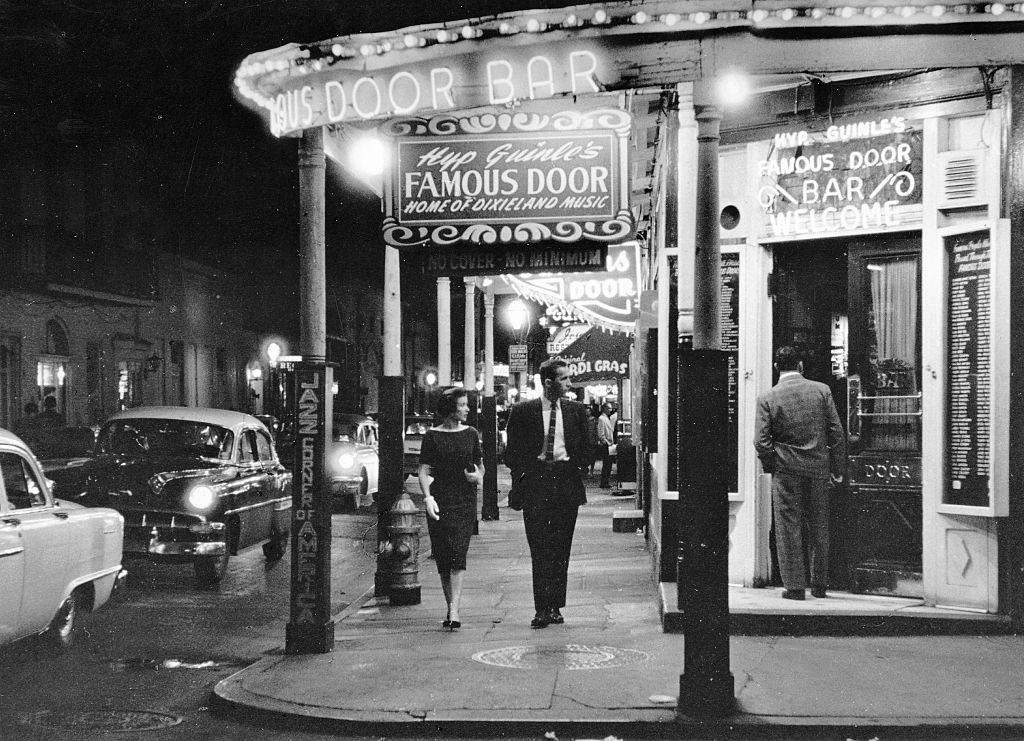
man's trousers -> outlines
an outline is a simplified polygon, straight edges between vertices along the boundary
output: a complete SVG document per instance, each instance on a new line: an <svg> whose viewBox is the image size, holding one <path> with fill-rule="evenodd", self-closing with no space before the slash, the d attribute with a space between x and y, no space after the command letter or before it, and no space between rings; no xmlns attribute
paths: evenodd
<svg viewBox="0 0 1024 741"><path fill-rule="evenodd" d="M566 605L567 572L579 505L572 494L570 477L578 478L579 474L569 466L556 466L554 470L549 469L540 473L540 479L527 497L523 509L524 523L531 555L533 588L535 610L539 612L552 608L562 608Z"/></svg>
<svg viewBox="0 0 1024 741"><path fill-rule="evenodd" d="M782 472L773 475L772 494L777 552L783 584L786 589L802 590L806 588L804 552L804 531L807 536L811 586L825 588L827 584L829 539L829 497L828 480Z"/></svg>

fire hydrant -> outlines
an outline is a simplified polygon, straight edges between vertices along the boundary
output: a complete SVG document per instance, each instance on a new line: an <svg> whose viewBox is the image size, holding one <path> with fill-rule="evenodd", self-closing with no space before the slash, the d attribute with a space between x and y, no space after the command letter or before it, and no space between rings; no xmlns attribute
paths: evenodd
<svg viewBox="0 0 1024 741"><path fill-rule="evenodd" d="M389 539L380 545L380 553L389 560L390 568L389 574L390 581L387 587L390 605L412 605L419 604L421 600L421 589L418 580L418 560L420 528L417 521L419 511L407 493L403 491L402 495L389 511L390 523L387 527Z"/></svg>

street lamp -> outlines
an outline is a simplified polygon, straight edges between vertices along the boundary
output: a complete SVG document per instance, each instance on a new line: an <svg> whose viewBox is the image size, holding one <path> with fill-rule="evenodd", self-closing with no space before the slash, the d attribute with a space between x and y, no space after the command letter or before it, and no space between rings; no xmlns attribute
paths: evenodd
<svg viewBox="0 0 1024 741"><path fill-rule="evenodd" d="M715 81L715 98L719 105L728 108L742 105L751 96L751 82L749 76L739 71L729 71L719 75Z"/></svg>
<svg viewBox="0 0 1024 741"><path fill-rule="evenodd" d="M506 315L513 330L518 340L520 331L527 326L530 318L530 313L528 308L524 302L519 299L515 299L506 306Z"/></svg>
<svg viewBox="0 0 1024 741"><path fill-rule="evenodd" d="M516 298L507 304L505 308L505 314L510 326L513 331L513 335L516 345L523 345L529 332L530 311L526 304L520 299ZM522 385L522 371L515 371L517 388Z"/></svg>
<svg viewBox="0 0 1024 741"><path fill-rule="evenodd" d="M276 367L278 359L281 355L282 349L279 343L275 341L271 341L267 346L265 351L270 365L272 367Z"/></svg>
<svg viewBox="0 0 1024 741"><path fill-rule="evenodd" d="M272 339L266 346L265 351L268 361L270 371L269 376L269 388L265 388L265 412L274 416L280 419L278 406L279 396L279 381L277 369L278 360L282 353L282 345L278 342Z"/></svg>
<svg viewBox="0 0 1024 741"><path fill-rule="evenodd" d="M357 176L370 177L378 177L382 175L390 161L390 150L387 143L374 133L364 133L351 141L348 150L351 166Z"/></svg>

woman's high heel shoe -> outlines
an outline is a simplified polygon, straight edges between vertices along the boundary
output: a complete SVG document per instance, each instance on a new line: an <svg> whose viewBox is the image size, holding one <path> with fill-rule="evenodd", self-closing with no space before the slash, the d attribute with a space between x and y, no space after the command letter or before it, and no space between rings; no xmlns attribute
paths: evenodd
<svg viewBox="0 0 1024 741"><path fill-rule="evenodd" d="M445 630L451 630L452 622L452 621L446 618L442 623L442 629Z"/></svg>
<svg viewBox="0 0 1024 741"><path fill-rule="evenodd" d="M461 627L461 622L456 620L451 620L449 623L449 630L453 632L459 630Z"/></svg>

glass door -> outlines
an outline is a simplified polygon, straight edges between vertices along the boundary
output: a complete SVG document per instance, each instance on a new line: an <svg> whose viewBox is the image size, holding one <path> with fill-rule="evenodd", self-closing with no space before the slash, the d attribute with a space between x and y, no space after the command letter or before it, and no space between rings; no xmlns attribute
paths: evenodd
<svg viewBox="0 0 1024 741"><path fill-rule="evenodd" d="M922 579L921 415L920 244L916 237L884 237L875 242L849 245L849 364L847 384L848 498L854 526L846 548L850 561L850 582L852 591L916 597L923 596Z"/></svg>

